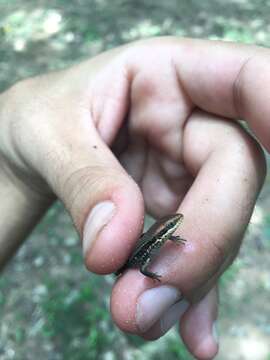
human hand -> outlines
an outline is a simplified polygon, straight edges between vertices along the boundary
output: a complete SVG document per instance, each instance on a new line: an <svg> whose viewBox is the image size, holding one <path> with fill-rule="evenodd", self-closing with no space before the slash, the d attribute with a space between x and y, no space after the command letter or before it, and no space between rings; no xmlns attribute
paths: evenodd
<svg viewBox="0 0 270 360"><path fill-rule="evenodd" d="M181 318L181 334L190 351L201 359L212 358L218 349L212 334L212 326L217 314L217 297L215 287L218 278L235 257L264 177L265 167L263 155L258 145L237 123L227 119L242 118L246 119L262 143L270 148L267 137L267 66L269 51L260 48L221 43L168 38L144 41L116 49L64 71L24 81L2 95L0 101L1 196L4 200L1 205L4 216L1 223L3 250L11 233L13 241L2 254L2 263L13 250L56 195L64 202L83 241L85 263L89 270L104 274L117 270L127 259L141 232L144 208L155 217L174 212L182 212L186 217L180 234L189 241L183 249L167 243L152 268L162 276L162 285L144 277L137 270L130 270L117 281L112 294L111 309L115 321L121 329L141 335L147 339L158 338L179 318L185 305L177 302L182 294L191 305Z"/></svg>

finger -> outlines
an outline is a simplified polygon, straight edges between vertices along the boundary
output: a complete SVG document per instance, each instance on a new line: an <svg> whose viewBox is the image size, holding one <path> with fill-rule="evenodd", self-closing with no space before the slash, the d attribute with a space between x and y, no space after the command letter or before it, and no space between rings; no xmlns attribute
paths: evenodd
<svg viewBox="0 0 270 360"><path fill-rule="evenodd" d="M195 179L184 199L179 210L185 215L181 236L188 240L181 253L181 258L175 252L175 246L168 244L166 251L158 258L159 266L156 272L163 274L167 281L167 271L173 279L169 284L181 285L181 289L187 299L194 302L204 295L203 288L211 281L216 281L217 274L231 262L237 251L253 210L255 202L263 182L265 174L265 162L262 151L256 142L236 124L225 119L217 119L212 115L194 112L187 123L184 131L183 156L186 166Z"/></svg>
<svg viewBox="0 0 270 360"><path fill-rule="evenodd" d="M12 139L11 144L15 147L11 150L17 155L19 149L19 159L23 159L22 168L27 166L26 173L32 171L36 176L44 179L57 197L61 199L69 212L76 227L83 241L83 247L85 262L89 270L101 273L109 273L118 269L126 259L143 226L144 206L141 193L137 185L127 174L101 137L89 110L83 100L74 107L66 107L67 95L53 99L53 107L43 105L49 94L41 94L25 110L25 116L16 118L16 126L12 127L11 134ZM25 86L31 87L22 93L23 88L17 89L22 95L15 98L27 102L28 98L23 94L32 94L35 89L35 81L30 80ZM37 111L39 105L43 107L43 112ZM123 107L123 102L119 106Z"/></svg>
<svg viewBox="0 0 270 360"><path fill-rule="evenodd" d="M268 49L251 46L225 42L193 40L174 40L174 59L181 84L190 98L194 105L208 112L227 117L245 119L264 146L270 151L270 143L268 134L270 129L268 118L270 110L270 105L268 99L268 94L270 90L270 77L268 69L269 67L270 53Z"/></svg>
<svg viewBox="0 0 270 360"><path fill-rule="evenodd" d="M143 333L143 337L148 340L153 340L162 336L177 323L180 322L180 333L182 338L190 352L195 355L196 359L213 359L218 351L218 340L217 336L216 323L218 307L218 302L217 289L215 286L205 297L196 304L190 306L185 300L181 300L172 305L156 323L147 331ZM155 288L151 290L154 297ZM147 315L151 314L151 307Z"/></svg>
<svg viewBox="0 0 270 360"><path fill-rule="evenodd" d="M191 306L188 302L182 299L169 307L162 316L161 318L156 319L156 321L147 331L142 334L142 337L147 340L155 340L159 338L168 332L173 326L179 322L187 310ZM154 294L155 288L150 291ZM149 313L151 314L151 310Z"/></svg>
<svg viewBox="0 0 270 360"><path fill-rule="evenodd" d="M217 289L215 286L205 297L196 304L190 306L186 312L185 312L180 321L180 333L182 338L190 352L194 354L197 359L213 359L218 351L218 342L216 324L218 308L218 298Z"/></svg>
<svg viewBox="0 0 270 360"><path fill-rule="evenodd" d="M75 153L68 153L68 162L61 163L61 179L57 169L47 175L51 186L57 195L64 203L70 213L83 241L83 252L86 265L89 270L99 273L110 273L117 270L126 260L143 226L144 208L142 195L136 183L129 177L108 148L99 137L98 133L92 128L90 138L82 140L82 135L77 146L72 138L72 145L78 149ZM62 144L67 152L67 144Z"/></svg>
<svg viewBox="0 0 270 360"><path fill-rule="evenodd" d="M183 148L185 164L193 175L195 179L178 210L185 215L183 227L176 232L188 241L183 248L171 243L166 243L150 270L162 275L161 284L157 284L150 279L146 278L137 271L128 271L116 284L113 290L111 305L113 317L122 330L142 334L147 331L183 296L191 303L198 301L205 293L208 282L215 279L230 261L235 254L247 225L265 174L265 165L263 155L255 141L236 124L227 120L217 119L213 116L197 112L192 115L185 128ZM154 296L147 295L155 288ZM163 290L165 285L170 285L170 289ZM151 307L151 317L147 316Z"/></svg>
<svg viewBox="0 0 270 360"><path fill-rule="evenodd" d="M168 52L158 51L158 61L156 52L150 52L146 42L144 49L134 49L129 56L132 60L129 66L132 83L131 101L136 105L129 110L129 131L132 135L127 148L121 159L125 166L140 185L143 193L147 212L156 217L160 217L172 212L177 208L192 180L184 166L182 160L183 127L192 108L190 102L181 88L175 73L175 69L171 64ZM143 54L143 64L138 68L138 52Z"/></svg>

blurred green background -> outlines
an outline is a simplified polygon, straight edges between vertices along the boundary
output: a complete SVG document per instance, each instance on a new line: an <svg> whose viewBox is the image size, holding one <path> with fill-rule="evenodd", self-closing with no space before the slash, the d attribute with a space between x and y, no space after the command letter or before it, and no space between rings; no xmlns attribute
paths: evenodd
<svg viewBox="0 0 270 360"><path fill-rule="evenodd" d="M192 359L181 343L176 329L154 343L147 343L137 338L123 334L112 324L108 308L110 291L114 278L109 276L100 277L87 273L83 266L79 241L68 216L60 204L56 204L20 250L0 278L0 359L31 360L35 359L44 360L127 359ZM54 69L59 69L112 47L141 38L170 34L200 38L218 39L270 46L270 1L264 0L204 0L176 0L166 1L156 0L136 1L114 0L98 0L6 1L0 0L0 91L20 79ZM237 260L221 280L221 304L219 326L221 341L220 360L270 360L270 250L269 179L267 179L250 224L243 247Z"/></svg>

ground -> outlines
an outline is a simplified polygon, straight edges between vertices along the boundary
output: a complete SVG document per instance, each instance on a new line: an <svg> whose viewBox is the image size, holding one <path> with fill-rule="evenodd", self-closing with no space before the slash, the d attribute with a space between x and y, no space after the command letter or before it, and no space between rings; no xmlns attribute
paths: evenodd
<svg viewBox="0 0 270 360"><path fill-rule="evenodd" d="M0 359L32 360L91 359L147 359L191 359L178 340L176 331L172 331L165 338L153 343L146 343L134 337L124 335L112 324L108 309L110 289L114 280L111 276L103 278L88 273L83 269L79 240L67 215L60 204L56 204L20 250L0 278ZM0 0L0 91L22 78L64 67L109 48L140 38L167 34L253 43L265 46L270 45L270 1L234 0L225 1L175 0L168 2L159 0L137 1L113 0L98 0L8 1ZM219 324L221 348L218 360L270 360L270 279L269 275L270 261L270 218L269 214L270 202L269 178L267 179L253 216L239 256L232 268L223 276L221 287L221 306Z"/></svg>

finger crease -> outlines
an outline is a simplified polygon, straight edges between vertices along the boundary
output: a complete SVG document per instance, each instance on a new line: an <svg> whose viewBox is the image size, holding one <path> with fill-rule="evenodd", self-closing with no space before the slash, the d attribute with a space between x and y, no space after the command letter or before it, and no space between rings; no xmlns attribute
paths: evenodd
<svg viewBox="0 0 270 360"><path fill-rule="evenodd" d="M244 70L245 70L247 65L253 57L254 56L250 56L244 62L241 66L233 82L232 87L232 92L233 102L232 100L234 111L238 119L242 119L244 118L244 114L243 107L244 109L243 92L243 86L242 88Z"/></svg>

